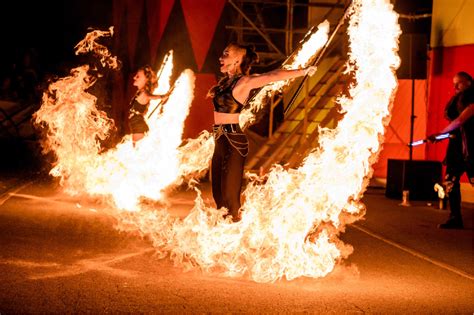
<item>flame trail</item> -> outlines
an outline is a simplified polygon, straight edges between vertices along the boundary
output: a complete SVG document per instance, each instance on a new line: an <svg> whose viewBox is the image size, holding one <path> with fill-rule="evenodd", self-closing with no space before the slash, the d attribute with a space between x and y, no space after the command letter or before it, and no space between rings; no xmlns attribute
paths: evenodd
<svg viewBox="0 0 474 315"><path fill-rule="evenodd" d="M125 137L116 148L103 152L99 140L105 139L113 128L113 122L106 114L95 107L96 98L85 90L95 83L95 79L88 74L88 66L83 66L72 70L71 75L50 84L48 92L43 94L43 104L35 116L36 123L47 127L47 136L43 143L44 152L53 152L56 158L51 174L61 179L61 184L69 194L86 193L110 198L119 209L137 210L141 196L157 200L162 197L162 191L178 178L179 163L177 147L181 144L181 138L185 120L193 97L194 83L194 74L189 70L184 71L176 81L173 91L165 104L158 104L161 108L148 119L150 131L134 148L130 136ZM76 54L93 51L106 65L113 66L118 64L116 58L111 56L106 47L95 42L100 36L112 36L112 28L110 32L92 31L76 46ZM172 71L172 52L170 52L160 70L159 85L153 93L164 94L170 90L170 78Z"/></svg>
<svg viewBox="0 0 474 315"><path fill-rule="evenodd" d="M219 272L231 276L247 274L257 282L269 282L283 278L292 279L303 276L310 277L322 277L332 271L336 263L350 254L352 248L342 243L337 237L347 224L363 215L365 208L360 201L372 172L371 164L376 160L385 127L388 123L391 104L397 87L397 81L394 73L400 62L397 54L400 29L397 21L398 17L388 0L354 0L348 30L350 41L349 71L353 71L357 83L350 87L349 97L342 97L338 100L346 114L334 130L320 129L320 148L310 153L299 169L284 170L281 166L275 166L262 184L262 178L255 178L244 192L245 198L242 220L235 224L222 218L223 210L205 206L199 192L194 208L184 220L173 220L159 212L153 216L164 221L144 218L130 218L124 223L138 226L144 233L149 234L162 255L169 252L174 261L190 268L196 266L206 271Z"/></svg>
<svg viewBox="0 0 474 315"><path fill-rule="evenodd" d="M308 35L304 37L305 42L303 44L293 57L288 60L282 66L283 69L299 69L310 65L320 51L328 41L328 35L330 26L329 22L326 20L319 24L317 28L318 30L306 39ZM250 100L249 105L240 115L240 125L244 128L255 121L255 113L262 109L268 97L277 92L281 91L294 80L281 80L265 86Z"/></svg>
<svg viewBox="0 0 474 315"><path fill-rule="evenodd" d="M161 199L163 190L178 178L179 162L177 149L181 142L181 138L184 126L184 121L188 113L193 98L194 82L194 75L191 70L185 70L176 81L174 90L163 108L163 112L157 117L155 126L160 128L150 128L148 134L133 147L130 139L118 145L116 149L108 151L95 158L95 163L88 176L85 186L87 192L91 194L112 195L118 208L132 211L137 210L140 197L146 197L155 200Z"/></svg>
<svg viewBox="0 0 474 315"><path fill-rule="evenodd" d="M197 138L191 139L187 139L184 144L178 148L180 162L179 167L180 169L176 184L180 184L184 181L188 181L199 178L209 167L210 162L214 149L214 139L211 132L206 131L202 131Z"/></svg>
<svg viewBox="0 0 474 315"><path fill-rule="evenodd" d="M82 166L93 163L93 157L98 155L101 150L99 140L105 139L113 128L113 121L106 114L95 107L96 97L84 91L96 81L88 74L89 66L81 66L71 70L71 75L50 84L48 91L43 94L41 107L34 115L34 120L36 124L47 127L47 134L42 144L44 153L52 152L57 157L49 174L61 178L61 185L65 186L66 190L71 193L82 191L84 180L87 176L87 169Z"/></svg>
<svg viewBox="0 0 474 315"><path fill-rule="evenodd" d="M75 47L75 55L83 54L88 52L92 52L99 57L101 62L102 66L107 67L114 69L118 69L119 63L117 57L112 55L108 50L107 47L96 42L96 40L102 37L113 37L113 27L110 27L108 31L94 30L86 34L85 38L78 43Z"/></svg>

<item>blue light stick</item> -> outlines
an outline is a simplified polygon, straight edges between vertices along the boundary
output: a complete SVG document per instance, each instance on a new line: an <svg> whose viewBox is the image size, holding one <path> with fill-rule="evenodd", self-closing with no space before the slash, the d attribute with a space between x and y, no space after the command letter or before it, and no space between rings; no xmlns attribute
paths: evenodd
<svg viewBox="0 0 474 315"><path fill-rule="evenodd" d="M421 139L423 140L418 140L413 142L408 145L411 146L413 146L412 147L420 145L427 142L429 140L425 139ZM442 140L450 137L450 135L449 133L446 133L439 135L434 138L437 140Z"/></svg>

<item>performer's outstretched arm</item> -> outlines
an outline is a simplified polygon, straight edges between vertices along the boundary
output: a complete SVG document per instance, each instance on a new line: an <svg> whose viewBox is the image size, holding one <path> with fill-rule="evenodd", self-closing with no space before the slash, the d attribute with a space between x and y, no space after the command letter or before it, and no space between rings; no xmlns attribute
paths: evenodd
<svg viewBox="0 0 474 315"><path fill-rule="evenodd" d="M233 93L234 97L238 100L245 100L249 94L251 90L262 87L268 84L278 81L291 79L306 75L313 75L316 71L317 68L314 66L310 66L302 69L278 69L270 71L266 73L260 74L247 75L241 78L235 87Z"/></svg>

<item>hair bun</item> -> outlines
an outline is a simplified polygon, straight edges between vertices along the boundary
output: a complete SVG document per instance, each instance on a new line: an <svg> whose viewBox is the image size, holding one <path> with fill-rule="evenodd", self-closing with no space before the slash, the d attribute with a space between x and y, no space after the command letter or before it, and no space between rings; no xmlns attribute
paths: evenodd
<svg viewBox="0 0 474 315"><path fill-rule="evenodd" d="M255 52L255 45L253 44L248 44L244 46L246 49L252 52Z"/></svg>

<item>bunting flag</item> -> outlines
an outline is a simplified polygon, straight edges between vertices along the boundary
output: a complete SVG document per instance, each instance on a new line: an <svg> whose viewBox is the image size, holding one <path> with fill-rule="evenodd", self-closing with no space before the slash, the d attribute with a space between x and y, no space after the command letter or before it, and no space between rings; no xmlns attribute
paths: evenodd
<svg viewBox="0 0 474 315"><path fill-rule="evenodd" d="M198 70L201 71L203 65L213 37L218 22L226 2L225 0L202 0L198 1L194 0L181 0L182 7L192 46Z"/></svg>
<svg viewBox="0 0 474 315"><path fill-rule="evenodd" d="M171 13L175 0L146 0L147 15L148 21L148 33L150 48L150 55L151 57L150 64L154 65L156 60L156 54L161 39Z"/></svg>
<svg viewBox="0 0 474 315"><path fill-rule="evenodd" d="M197 73L198 69L193 51L188 28L187 28L185 19L180 1L176 1L171 11L168 23L166 25L157 50L155 54L155 61L159 63L167 52L172 49L174 52L174 63L175 65L174 70L177 74L187 68L188 68Z"/></svg>

